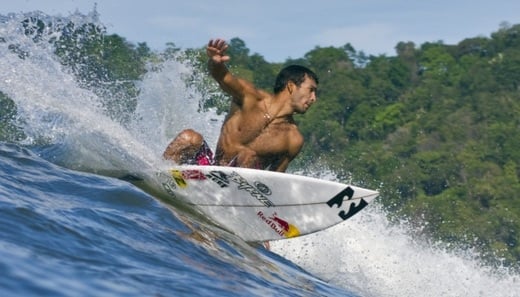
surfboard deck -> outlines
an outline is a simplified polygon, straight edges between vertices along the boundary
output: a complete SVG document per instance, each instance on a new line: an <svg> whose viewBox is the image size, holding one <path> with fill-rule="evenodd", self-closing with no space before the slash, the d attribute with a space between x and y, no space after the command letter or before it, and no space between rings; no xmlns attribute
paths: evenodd
<svg viewBox="0 0 520 297"><path fill-rule="evenodd" d="M156 176L163 190L173 198L181 199L186 203L193 206L212 221L248 242L259 242L283 239L300 236L320 231L345 221L360 211L380 194L376 191L316 178L292 174L244 168L213 166L182 165L174 166L167 170L157 172Z"/></svg>

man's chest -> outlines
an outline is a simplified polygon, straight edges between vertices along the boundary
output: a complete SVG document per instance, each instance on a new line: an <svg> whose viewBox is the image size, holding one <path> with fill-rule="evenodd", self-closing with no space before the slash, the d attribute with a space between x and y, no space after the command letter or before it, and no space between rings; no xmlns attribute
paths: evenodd
<svg viewBox="0 0 520 297"><path fill-rule="evenodd" d="M247 146L256 152L260 156L269 156L281 154L285 154L289 148L289 141L292 134L293 136L297 129L295 125L284 123L280 124L271 124L266 127L259 133L257 137L252 140Z"/></svg>

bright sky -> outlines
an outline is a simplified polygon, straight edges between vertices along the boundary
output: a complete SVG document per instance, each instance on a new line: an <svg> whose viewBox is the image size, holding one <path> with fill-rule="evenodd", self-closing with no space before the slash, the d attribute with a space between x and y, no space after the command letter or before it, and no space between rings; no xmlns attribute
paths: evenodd
<svg viewBox="0 0 520 297"><path fill-rule="evenodd" d="M106 26L109 33L115 33L134 43L145 42L153 49L163 49L167 42L173 42L181 48L192 48L204 46L210 38L220 37L228 40L234 37L244 40L251 53L258 53L270 62L283 62L287 58L300 58L317 46L323 47L330 46L338 47L349 43L358 51L371 55L385 54L391 56L395 54L395 45L401 41L412 41L418 46L425 42L442 41L446 44L455 44L467 38L482 36L488 37L499 29L501 23L520 24L520 0L514 0L373 0L223 0L219 1L199 0L149 0L143 1L111 0L0 0L0 14L35 11L40 10L47 14L66 16L76 11L86 14L92 11L96 3L101 22Z"/></svg>

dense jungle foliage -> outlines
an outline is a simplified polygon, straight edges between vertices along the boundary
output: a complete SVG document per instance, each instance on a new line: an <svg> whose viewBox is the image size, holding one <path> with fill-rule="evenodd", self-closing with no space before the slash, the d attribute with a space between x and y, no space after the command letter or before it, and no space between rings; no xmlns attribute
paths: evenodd
<svg viewBox="0 0 520 297"><path fill-rule="evenodd" d="M504 24L488 37L467 38L455 45L447 45L442 42L429 42L418 46L411 42L398 42L395 56L368 56L347 43L344 47L315 47L301 58L278 63L269 63L259 54L251 52L240 38L230 40L230 69L236 74L252 81L260 87L271 90L276 74L283 66L296 63L311 67L320 77L318 102L306 114L296 117L307 143L292 167L303 168L309 164L319 164L336 172L344 179L365 187L379 189L381 193L379 200L387 209L390 217L397 222L403 218L417 230L415 235L429 239L433 243L441 241L453 246L475 248L492 264L504 264L518 269L520 264L520 25ZM188 83L195 85L208 97L200 107L215 106L225 112L226 97L207 76L197 79L205 70L205 48L181 50L171 43L163 53L152 52L145 43L135 45L116 35L106 35L104 29L91 25L76 27L71 23L62 27L64 34L56 41L56 52L63 64L73 69L83 86L103 93L108 110L120 121L125 122L123 110L131 112L139 91L134 83L147 71L146 64L172 58L192 63L195 67L194 76L186 78ZM0 95L0 139L9 141L22 136L8 120L16 113L16 108L6 96ZM24 26L28 35L39 36L47 24L30 19Z"/></svg>

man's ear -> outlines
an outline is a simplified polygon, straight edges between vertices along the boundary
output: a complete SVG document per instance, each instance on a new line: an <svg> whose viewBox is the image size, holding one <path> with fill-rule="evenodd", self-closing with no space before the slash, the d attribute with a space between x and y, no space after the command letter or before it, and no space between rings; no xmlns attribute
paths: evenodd
<svg viewBox="0 0 520 297"><path fill-rule="evenodd" d="M295 84L291 81L290 80L287 84L287 89L290 94L292 94L293 90L295 86Z"/></svg>

